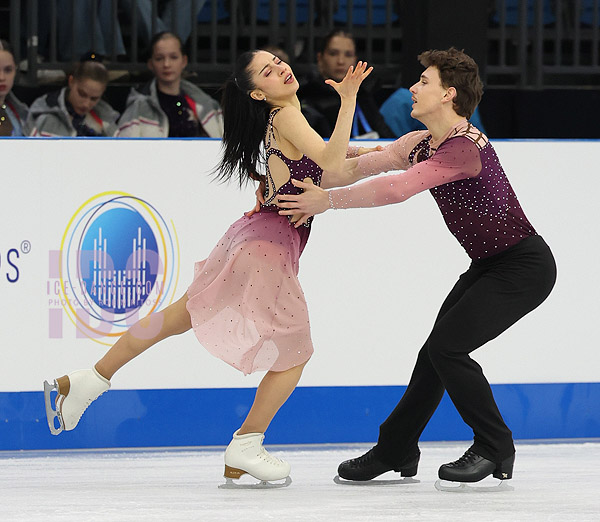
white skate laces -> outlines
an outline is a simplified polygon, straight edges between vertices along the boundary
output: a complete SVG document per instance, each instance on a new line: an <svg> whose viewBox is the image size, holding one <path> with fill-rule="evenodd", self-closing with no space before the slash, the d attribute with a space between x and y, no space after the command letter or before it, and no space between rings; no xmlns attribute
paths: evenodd
<svg viewBox="0 0 600 522"><path fill-rule="evenodd" d="M52 386L45 380L44 389L47 419L50 430L53 435L57 435L64 430L69 431L76 427L81 417L91 403L110 388L110 382L98 373L96 369L80 370L55 380ZM52 390L57 392L55 404L56 408L52 408L51 394ZM55 419L58 419L59 427L56 426Z"/></svg>
<svg viewBox="0 0 600 522"><path fill-rule="evenodd" d="M271 455L263 446L264 433L250 433L239 436L237 430L225 453L225 471L224 475L227 480L224 487L243 487L233 483L232 479L239 479L243 474L248 474L262 482L258 484L244 485L244 487L283 487L289 485L291 481L289 474L291 467L287 462ZM277 484L272 484L268 481L276 481L285 479L285 483Z"/></svg>

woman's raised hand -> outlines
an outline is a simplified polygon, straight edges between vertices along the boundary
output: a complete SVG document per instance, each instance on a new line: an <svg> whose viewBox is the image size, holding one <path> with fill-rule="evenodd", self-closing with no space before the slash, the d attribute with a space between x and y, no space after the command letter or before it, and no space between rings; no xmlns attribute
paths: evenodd
<svg viewBox="0 0 600 522"><path fill-rule="evenodd" d="M360 61L354 66L350 66L345 76L341 82L337 82L331 79L326 80L325 83L326 83L334 88L342 98L347 97L355 97L362 82L372 72L373 67L367 68L367 62Z"/></svg>

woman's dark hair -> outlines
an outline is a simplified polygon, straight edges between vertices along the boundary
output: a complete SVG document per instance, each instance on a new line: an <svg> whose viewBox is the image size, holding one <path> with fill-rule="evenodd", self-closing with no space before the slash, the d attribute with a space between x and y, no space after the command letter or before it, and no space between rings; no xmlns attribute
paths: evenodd
<svg viewBox="0 0 600 522"><path fill-rule="evenodd" d="M180 50L182 55L187 55L184 45L180 37L172 32L167 31L163 31L155 34L152 38L149 44L147 54L148 54L147 59L153 58L152 57L156 43L164 39L173 38L177 40L179 44Z"/></svg>
<svg viewBox="0 0 600 522"><path fill-rule="evenodd" d="M0 40L0 49L1 51L5 51L11 54L16 64L16 62L14 50L12 46L7 40L1 39Z"/></svg>
<svg viewBox="0 0 600 522"><path fill-rule="evenodd" d="M483 92L483 84L479 76L478 67L475 61L461 50L452 47L447 50L428 50L418 55L418 59L425 68L432 66L438 69L442 86L445 88L454 87L457 93L453 103L454 109L459 116L470 118L481 99Z"/></svg>
<svg viewBox="0 0 600 522"><path fill-rule="evenodd" d="M76 64L71 75L74 79L78 81L86 79L90 79L98 82L104 85L107 85L109 80L109 75L107 70L103 64L98 61L88 61L80 61Z"/></svg>
<svg viewBox="0 0 600 522"><path fill-rule="evenodd" d="M265 161L262 152L262 145L271 108L266 101L259 101L251 98L250 93L255 87L249 65L257 51L248 51L240 56L237 61L234 72L222 88L222 94L221 105L224 119L223 150L222 158L215 170L218 179L222 181L228 181L232 178L237 177L241 186L251 179L260 179L259 166Z"/></svg>

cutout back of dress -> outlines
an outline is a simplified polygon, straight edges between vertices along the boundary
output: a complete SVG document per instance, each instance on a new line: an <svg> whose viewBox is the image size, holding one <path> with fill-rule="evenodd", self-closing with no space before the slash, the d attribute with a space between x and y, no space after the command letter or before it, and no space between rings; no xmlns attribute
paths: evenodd
<svg viewBox="0 0 600 522"><path fill-rule="evenodd" d="M264 141L266 162L266 179L265 204L260 208L271 211L278 211L279 207L275 203L276 195L295 194L300 194L303 190L292 185L292 179L314 183L315 185L320 186L323 171L316 163L305 155L298 160L290 159L281 152L275 138L273 123L274 116L282 109L278 108L272 111L269 118ZM312 221L311 217L305 225L309 227Z"/></svg>

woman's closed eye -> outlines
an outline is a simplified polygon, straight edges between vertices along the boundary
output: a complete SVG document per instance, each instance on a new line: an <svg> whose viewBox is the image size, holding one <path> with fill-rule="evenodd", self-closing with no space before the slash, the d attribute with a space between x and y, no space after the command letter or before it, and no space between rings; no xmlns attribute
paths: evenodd
<svg viewBox="0 0 600 522"><path fill-rule="evenodd" d="M269 76L273 69L269 68L265 71L265 76ZM277 65L281 64L282 62L282 60L280 59L275 59L279 61L275 61L274 59L274 64Z"/></svg>

